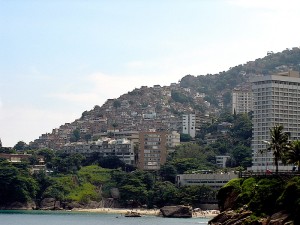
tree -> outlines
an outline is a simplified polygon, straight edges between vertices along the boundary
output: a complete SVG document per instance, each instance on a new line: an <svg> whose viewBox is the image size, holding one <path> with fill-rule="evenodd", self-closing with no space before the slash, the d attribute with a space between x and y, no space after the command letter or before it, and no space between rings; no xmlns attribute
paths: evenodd
<svg viewBox="0 0 300 225"><path fill-rule="evenodd" d="M170 205L175 204L177 203L177 199L178 191L177 187L172 183L168 181L163 181L165 182L157 182L153 190L152 197L152 204L158 206L158 207L162 207L166 205Z"/></svg>
<svg viewBox="0 0 300 225"><path fill-rule="evenodd" d="M35 198L38 188L37 182L30 176L29 172L22 168L21 169L17 168L10 163L6 160L0 160L0 205L4 205L10 203L18 201L19 202L26 202L34 198Z"/></svg>
<svg viewBox="0 0 300 225"><path fill-rule="evenodd" d="M283 128L284 129L282 125L276 125L275 127L271 128L270 129L270 133L271 141L266 141L264 142L268 145L267 150L273 151L274 160L276 168L276 174L278 174L278 167L279 161L282 157L284 153L287 149L288 143L288 137L289 137L287 133L283 132Z"/></svg>
<svg viewBox="0 0 300 225"><path fill-rule="evenodd" d="M180 136L180 142L188 142L192 140L192 137L188 134L181 133Z"/></svg>
<svg viewBox="0 0 300 225"><path fill-rule="evenodd" d="M78 142L76 141L80 140L80 131L77 129L75 129L72 134L71 138L70 139L71 142Z"/></svg>
<svg viewBox="0 0 300 225"><path fill-rule="evenodd" d="M298 169L298 172L300 172L300 140L294 140L296 141L292 141L288 146L288 150L286 156L287 163L291 163L297 165Z"/></svg>
<svg viewBox="0 0 300 225"><path fill-rule="evenodd" d="M251 149L248 147L242 145L238 145L232 149L231 154L234 160L234 162L236 162L235 166L241 166L245 168L251 166Z"/></svg>
<svg viewBox="0 0 300 225"><path fill-rule="evenodd" d="M114 156L106 156L108 157L104 157L99 160L99 166L103 167L104 168L115 169L119 168L123 168L125 167L125 163L118 158L120 157Z"/></svg>
<svg viewBox="0 0 300 225"><path fill-rule="evenodd" d="M121 102L119 100L115 100L113 103L113 107L117 108L116 109L121 107Z"/></svg>
<svg viewBox="0 0 300 225"><path fill-rule="evenodd" d="M175 183L176 175L177 175L177 171L175 167L176 166L174 166L170 164L164 164L166 165L162 165L159 171L158 170L160 177L161 175L162 180L167 181L174 183Z"/></svg>
<svg viewBox="0 0 300 225"><path fill-rule="evenodd" d="M90 141L92 137L92 135L91 134L86 134L85 133L84 138L88 144L89 139Z"/></svg>
<svg viewBox="0 0 300 225"><path fill-rule="evenodd" d="M21 141L17 142L17 143L14 147L15 150L19 151L26 150L24 149L28 146L27 145L25 142Z"/></svg>
<svg viewBox="0 0 300 225"><path fill-rule="evenodd" d="M38 151L38 155L39 155L43 156L47 164L48 163L52 161L52 160L55 156L54 151L51 149L45 148L43 149L42 149Z"/></svg>

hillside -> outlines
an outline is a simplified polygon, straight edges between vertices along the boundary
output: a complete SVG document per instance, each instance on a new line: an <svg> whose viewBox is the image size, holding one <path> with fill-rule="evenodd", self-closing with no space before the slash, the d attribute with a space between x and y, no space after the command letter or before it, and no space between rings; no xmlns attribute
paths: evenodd
<svg viewBox="0 0 300 225"><path fill-rule="evenodd" d="M231 92L233 88L248 81L250 77L260 74L262 75L275 73L291 69L300 71L300 48L293 48L277 53L269 52L266 57L258 59L231 68L218 74L197 75L199 76L188 75L184 76L179 83L173 83L169 86L162 87L158 85L151 87L144 86L133 90L123 95L116 99L108 99L101 107L97 105L91 110L83 112L81 117L73 122L62 125L58 128L54 129L51 133L43 134L29 145L35 148L50 147L48 148L58 149L66 143L72 141L96 139L99 133L108 133L115 130L126 131L137 131L150 129L176 131L181 132L181 114L196 113L203 117L203 122L208 122L217 117L224 111L230 111L231 103Z"/></svg>

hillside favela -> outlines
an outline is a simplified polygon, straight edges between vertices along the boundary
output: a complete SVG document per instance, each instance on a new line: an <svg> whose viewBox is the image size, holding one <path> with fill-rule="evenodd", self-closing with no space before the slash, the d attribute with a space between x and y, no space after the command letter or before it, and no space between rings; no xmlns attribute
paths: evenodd
<svg viewBox="0 0 300 225"><path fill-rule="evenodd" d="M69 121L27 143L20 141L13 146L5 146L0 142L0 206L2 210L33 210L40 211L49 210L114 214L118 217L137 217L154 216L180 218L207 218L210 225L232 224L267 225L300 224L300 74L300 48L296 47L276 53L269 51L264 57L238 65L217 74L197 75L183 75L182 79L169 85L140 86L114 99L107 99L105 103L86 110L74 121Z"/></svg>

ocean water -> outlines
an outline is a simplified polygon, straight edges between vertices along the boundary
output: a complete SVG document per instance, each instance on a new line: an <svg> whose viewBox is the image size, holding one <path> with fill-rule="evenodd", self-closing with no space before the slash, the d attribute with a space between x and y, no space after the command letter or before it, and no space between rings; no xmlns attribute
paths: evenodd
<svg viewBox="0 0 300 225"><path fill-rule="evenodd" d="M165 218L153 216L145 216L134 218L125 217L117 214L86 213L59 211L38 211L6 210L0 211L0 225L192 225L190 224L206 225L209 219L207 218Z"/></svg>

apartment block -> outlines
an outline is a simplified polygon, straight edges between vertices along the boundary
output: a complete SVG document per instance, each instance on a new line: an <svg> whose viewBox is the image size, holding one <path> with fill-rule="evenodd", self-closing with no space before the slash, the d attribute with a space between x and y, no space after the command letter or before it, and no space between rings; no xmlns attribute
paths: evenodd
<svg viewBox="0 0 300 225"><path fill-rule="evenodd" d="M270 129L277 125L281 125L284 127L284 131L289 133L290 137L290 140L300 139L300 79L299 72L289 71L288 72L275 75L269 75L252 78L253 106L253 120L252 157L253 165L251 169L254 171L264 171L268 170L275 171L275 169L273 153L265 151L267 147L264 141L270 141ZM279 162L279 171L285 171L292 170L292 166L286 166Z"/></svg>
<svg viewBox="0 0 300 225"><path fill-rule="evenodd" d="M253 110L253 96L252 91L251 84L246 84L246 85L235 88L232 92L232 113L240 114L241 113L247 113Z"/></svg>
<svg viewBox="0 0 300 225"><path fill-rule="evenodd" d="M174 131L171 131L173 132L167 134L167 146L169 150L171 149L175 150L175 147L180 144L180 134L178 132Z"/></svg>
<svg viewBox="0 0 300 225"><path fill-rule="evenodd" d="M69 143L64 145L63 150L66 154L67 153L71 154L78 153L86 155L89 155L93 153L99 153L99 155L103 157L112 156L116 156L122 161L127 164L134 165L135 163L134 151L134 147L133 142L125 138L119 139L102 138L95 142L89 143L83 142Z"/></svg>
<svg viewBox="0 0 300 225"><path fill-rule="evenodd" d="M183 118L182 125L183 125L182 128L182 133L184 134L188 134L193 138L195 138L196 132L196 115L194 114L184 114L182 120Z"/></svg>
<svg viewBox="0 0 300 225"><path fill-rule="evenodd" d="M162 165L166 162L167 152L167 132L152 132L148 131L150 132L140 132L139 138L140 142L139 145L138 164L138 168L142 170L159 170L161 165Z"/></svg>

